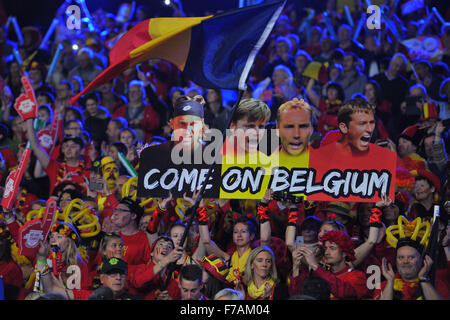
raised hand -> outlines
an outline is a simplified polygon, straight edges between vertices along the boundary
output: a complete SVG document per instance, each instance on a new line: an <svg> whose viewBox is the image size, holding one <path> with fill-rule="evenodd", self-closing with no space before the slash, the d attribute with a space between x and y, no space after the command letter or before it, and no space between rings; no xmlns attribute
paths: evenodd
<svg viewBox="0 0 450 320"><path fill-rule="evenodd" d="M49 254L50 250L50 245L48 241L40 241L40 245L39 249L37 253L38 260L46 260Z"/></svg>
<svg viewBox="0 0 450 320"><path fill-rule="evenodd" d="M393 282L395 278L395 274L394 272L391 264L387 262L387 259L383 257L382 260L382 273L385 278L388 282Z"/></svg>
<svg viewBox="0 0 450 320"><path fill-rule="evenodd" d="M263 198L261 199L261 203L268 204L273 198L273 191L271 189L267 189L265 194Z"/></svg>
<svg viewBox="0 0 450 320"><path fill-rule="evenodd" d="M418 278L421 279L425 278L427 277L429 272L431 269L433 262L433 260L429 257L431 256L426 255L423 261L423 266L420 270L418 274Z"/></svg>
<svg viewBox="0 0 450 320"><path fill-rule="evenodd" d="M184 253L184 249L182 247L178 246L177 246L166 256L163 258L166 260L165 263L167 265L171 263L173 263L179 260L183 254Z"/></svg>
<svg viewBox="0 0 450 320"><path fill-rule="evenodd" d="M317 258L315 256L313 251L306 245L302 245L299 249L299 251L303 256L305 258L304 260L307 264L309 267L314 269L317 268L318 264Z"/></svg>
<svg viewBox="0 0 450 320"><path fill-rule="evenodd" d="M265 286L264 290L264 294L263 299L269 299L272 294L273 286L268 283L266 283Z"/></svg>
<svg viewBox="0 0 450 320"><path fill-rule="evenodd" d="M386 194L382 194L381 197L381 201L380 201L376 203L376 207L382 208L385 207L389 206L392 202L392 199L388 196Z"/></svg>
<svg viewBox="0 0 450 320"><path fill-rule="evenodd" d="M299 268L301 263L301 260L303 256L300 250L300 248L296 248L292 251L293 265L293 269Z"/></svg>
<svg viewBox="0 0 450 320"><path fill-rule="evenodd" d="M169 197L162 200L160 204L159 205L162 210L166 210L167 209L167 205L173 198L173 197L172 193L169 193Z"/></svg>
<svg viewBox="0 0 450 320"><path fill-rule="evenodd" d="M192 197L188 197L185 192L183 195L183 199L192 205L194 205L200 193L200 191L201 190L197 189L195 190L194 191Z"/></svg>

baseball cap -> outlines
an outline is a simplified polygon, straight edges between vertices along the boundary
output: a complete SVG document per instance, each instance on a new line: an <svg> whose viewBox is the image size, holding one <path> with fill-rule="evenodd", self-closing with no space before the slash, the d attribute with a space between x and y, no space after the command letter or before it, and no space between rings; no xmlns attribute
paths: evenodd
<svg viewBox="0 0 450 320"><path fill-rule="evenodd" d="M144 213L144 211L143 207L141 207L138 201L134 200L130 197L124 197L118 202L121 204L123 204L127 206L132 212L138 216L137 219L138 220L141 218Z"/></svg>
<svg viewBox="0 0 450 320"><path fill-rule="evenodd" d="M185 115L192 115L197 116L201 118L204 118L204 110L203 105L198 102L194 100L184 100L174 106L173 114L173 118L174 117Z"/></svg>
<svg viewBox="0 0 450 320"><path fill-rule="evenodd" d="M116 271L126 274L128 269L128 264L123 260L119 258L111 258L106 261L102 263L100 269L99 273L104 274L110 274Z"/></svg>

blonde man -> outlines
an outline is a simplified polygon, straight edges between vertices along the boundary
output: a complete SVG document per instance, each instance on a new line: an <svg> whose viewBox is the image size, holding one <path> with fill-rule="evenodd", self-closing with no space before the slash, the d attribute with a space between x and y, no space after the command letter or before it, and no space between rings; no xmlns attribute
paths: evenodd
<svg viewBox="0 0 450 320"><path fill-rule="evenodd" d="M304 100L295 98L283 104L279 108L277 114L277 122L276 127L278 136L280 137L281 143L280 154L293 156L297 156L308 150L308 145L309 139L313 131L312 120L312 109L308 103Z"/></svg>

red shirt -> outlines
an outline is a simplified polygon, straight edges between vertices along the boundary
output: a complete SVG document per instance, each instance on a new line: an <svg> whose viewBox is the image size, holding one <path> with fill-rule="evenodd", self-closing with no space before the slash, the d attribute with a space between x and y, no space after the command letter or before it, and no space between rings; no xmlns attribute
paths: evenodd
<svg viewBox="0 0 450 320"><path fill-rule="evenodd" d="M322 278L326 280L330 284L331 294L331 299L333 300L350 299L354 300L363 298L368 294L368 289L366 283L366 277L364 273L360 271L356 270L351 270L351 268L347 267L337 273L333 273L324 269L320 265L316 270L311 273Z"/></svg>
<svg viewBox="0 0 450 320"><path fill-rule="evenodd" d="M80 284L80 286L82 290L89 290L92 286L92 278L90 273L89 270L87 262L82 258L81 257L81 261L77 263L78 268L79 266L81 279ZM66 265L61 269L61 274L66 276L68 278L67 279L71 276L70 273L67 273L68 265Z"/></svg>
<svg viewBox="0 0 450 320"><path fill-rule="evenodd" d="M90 273L89 270L87 262L84 260L82 260L78 265L81 271L81 289L87 290L87 289L91 288L92 284L92 278Z"/></svg>
<svg viewBox="0 0 450 320"><path fill-rule="evenodd" d="M50 195L61 178L62 180L67 173L72 172L76 173L78 175L73 176L71 181L78 184L82 187L85 182L83 176L87 177L89 180L90 174L89 170L81 162L80 165L75 167L69 166L66 164L57 162L55 159L51 158L45 170L49 178L50 182Z"/></svg>
<svg viewBox="0 0 450 320"><path fill-rule="evenodd" d="M343 171L347 169L372 170L380 171L385 170L389 171L392 179L388 196L394 197L394 179L397 157L396 153L393 152L374 144L370 143L367 152L359 153L345 150L340 142L326 144L318 149L310 149L309 163L316 169L316 175L315 180L320 181L327 172L332 169ZM330 195L323 194L319 196L316 194L309 195L307 200L340 201ZM356 196L349 193L345 201L357 202L361 202L361 197ZM374 195L373 200L380 201L377 192Z"/></svg>
<svg viewBox="0 0 450 320"><path fill-rule="evenodd" d="M123 239L124 247L124 260L130 265L135 265L146 264L151 260L150 251L150 247L147 236L144 231L139 231L135 234L130 236L125 235L121 233Z"/></svg>
<svg viewBox="0 0 450 320"><path fill-rule="evenodd" d="M8 261L0 261L0 278L1 276L4 284L14 286L20 288L24 286L24 282L21 268L19 266L15 261L12 260Z"/></svg>
<svg viewBox="0 0 450 320"><path fill-rule="evenodd" d="M380 243L376 245L374 249L374 253L377 258L381 262L383 257L387 259L387 262L394 266L396 262L396 249L391 246L386 240L386 238L384 238L384 240ZM381 269L381 263L379 266L380 266Z"/></svg>
<svg viewBox="0 0 450 320"><path fill-rule="evenodd" d="M88 297L94 292L91 290L73 290L74 300L88 300Z"/></svg>
<svg viewBox="0 0 450 320"><path fill-rule="evenodd" d="M297 294L301 294L302 292L303 283L305 280L309 275L309 271L307 267L303 264L301 264L299 269L300 269L299 275L295 277L293 277L291 273L288 278L288 291L290 296L296 295Z"/></svg>
<svg viewBox="0 0 450 320"><path fill-rule="evenodd" d="M18 160L16 155L12 149L7 146L0 146L0 152L5 162L6 168L9 169L17 165L18 165Z"/></svg>
<svg viewBox="0 0 450 320"><path fill-rule="evenodd" d="M115 194L110 194L110 195L106 197L106 199L103 204L103 208L99 211L99 220L100 224L102 224L104 219L106 218L110 218L112 215L114 210L119 202L115 196L113 195ZM99 194L97 197L97 202L99 201L100 197L104 197Z"/></svg>

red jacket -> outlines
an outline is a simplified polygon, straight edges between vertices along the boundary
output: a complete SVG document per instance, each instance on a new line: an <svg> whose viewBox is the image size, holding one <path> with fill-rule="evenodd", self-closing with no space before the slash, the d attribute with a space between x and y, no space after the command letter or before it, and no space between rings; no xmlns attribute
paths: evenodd
<svg viewBox="0 0 450 320"><path fill-rule="evenodd" d="M307 267L303 264L301 264L300 267L300 271L298 276L294 277L290 274L287 281L288 283L288 287L289 295L292 296L298 294L302 294L302 289L304 280L309 276L309 271Z"/></svg>
<svg viewBox="0 0 450 320"><path fill-rule="evenodd" d="M18 165L18 160L16 155L12 149L8 146L0 146L0 152L5 162L5 165L7 169L10 169L17 165Z"/></svg>
<svg viewBox="0 0 450 320"><path fill-rule="evenodd" d="M143 264L135 267L131 274L129 271L129 279L130 293L137 295L142 296L147 300L155 300L158 292L162 290L163 285L165 284L166 278L168 274L167 269L164 278L159 274L154 275L153 269L155 264L152 260L147 264ZM168 291L169 295L172 300L179 300L181 297L181 293L178 284L178 280L174 273L172 277L166 290Z"/></svg>

